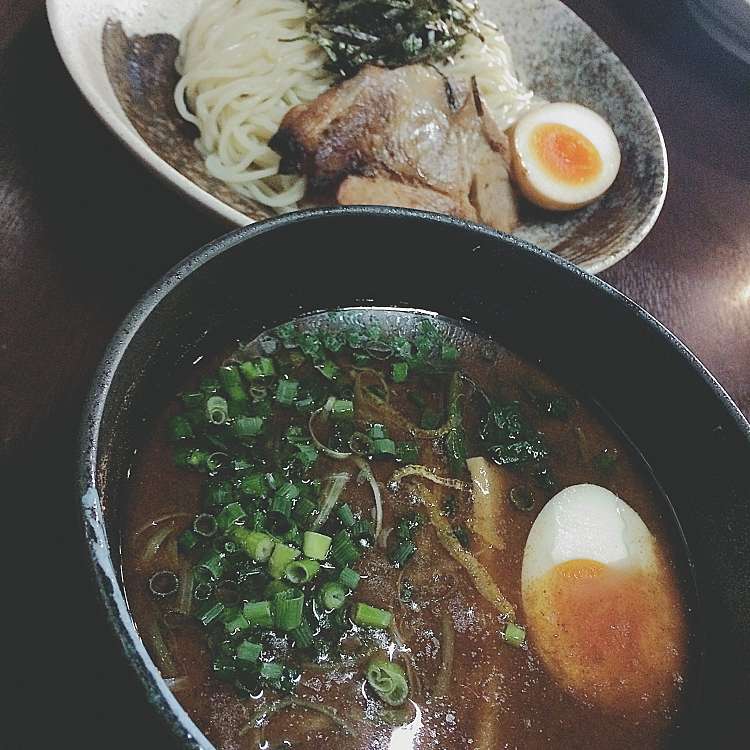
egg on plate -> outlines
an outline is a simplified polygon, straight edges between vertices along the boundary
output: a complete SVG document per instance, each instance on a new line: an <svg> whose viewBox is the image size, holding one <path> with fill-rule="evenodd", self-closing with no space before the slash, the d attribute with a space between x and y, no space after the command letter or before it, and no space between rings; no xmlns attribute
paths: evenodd
<svg viewBox="0 0 750 750"><path fill-rule="evenodd" d="M609 188L618 174L621 157L617 140L609 124L597 113L581 105L563 102L543 105L532 110L519 120L512 131L510 141L512 169L516 184L527 199L544 208L555 210L572 210L593 202Z"/></svg>
<svg viewBox="0 0 750 750"><path fill-rule="evenodd" d="M628 709L648 701L649 705L667 703L674 692L684 649L684 637L679 594L672 572L662 560L651 533L637 513L628 504L604 487L584 483L566 488L553 497L540 512L528 534L522 565L522 600L531 645L558 682L583 701L614 709Z"/></svg>

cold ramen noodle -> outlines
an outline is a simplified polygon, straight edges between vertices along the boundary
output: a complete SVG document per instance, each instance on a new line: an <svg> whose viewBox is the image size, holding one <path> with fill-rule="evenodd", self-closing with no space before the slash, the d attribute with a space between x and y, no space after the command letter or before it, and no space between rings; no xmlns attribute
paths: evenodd
<svg viewBox="0 0 750 750"><path fill-rule="evenodd" d="M608 190L620 168L620 151L612 129L597 113L574 103L547 104L527 88L516 73L509 46L500 29L484 17L476 2L447 0L207 0L182 34L176 67L181 77L173 93L179 114L198 129L196 145L204 157L206 170L245 196L280 212L315 204L381 204L433 210L481 222L506 231L518 225L520 197L551 210L571 210L590 203Z"/></svg>
<svg viewBox="0 0 750 750"><path fill-rule="evenodd" d="M152 422L134 467L123 548L125 588L140 635L176 696L217 748L479 748L654 748L667 746L678 724L688 668L688 611L680 572L683 561L663 499L639 456L603 416L537 369L493 343L448 322L406 312L344 311L311 316L276 328L229 354L196 367L175 400Z"/></svg>

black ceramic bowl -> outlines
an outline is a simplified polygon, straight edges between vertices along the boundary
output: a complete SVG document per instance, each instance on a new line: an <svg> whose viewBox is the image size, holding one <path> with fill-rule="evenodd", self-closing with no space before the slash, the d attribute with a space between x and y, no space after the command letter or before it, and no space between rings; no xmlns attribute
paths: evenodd
<svg viewBox="0 0 750 750"><path fill-rule="evenodd" d="M86 536L96 581L112 625L154 708L165 718L185 747L211 747L173 697L139 640L127 609L119 576L119 510L126 497L127 470L138 442L142 416L173 391L175 375L206 343L249 337L270 326L311 311L365 305L417 308L472 321L475 326L595 398L641 450L674 506L692 557L699 605L699 642L703 651L693 706L679 747L740 747L747 736L750 638L750 426L715 380L677 339L641 309L606 284L553 255L493 231L435 215L395 209L343 208L290 214L236 231L199 250L165 276L135 307L113 339L95 377L84 420L80 459L80 490Z"/></svg>

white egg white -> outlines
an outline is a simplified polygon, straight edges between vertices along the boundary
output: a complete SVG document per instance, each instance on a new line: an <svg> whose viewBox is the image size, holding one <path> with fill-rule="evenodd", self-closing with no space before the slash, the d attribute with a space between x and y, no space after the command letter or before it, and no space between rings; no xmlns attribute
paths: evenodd
<svg viewBox="0 0 750 750"><path fill-rule="evenodd" d="M684 631L679 595L657 547L657 542L640 517L628 504L607 489L589 483L568 487L549 500L536 519L527 538L522 566L522 600L530 647L538 654L551 676L574 696L608 710L641 712L644 705L663 706L670 702L682 662Z"/></svg>
<svg viewBox="0 0 750 750"><path fill-rule="evenodd" d="M520 119L513 129L510 141L513 172L516 183L527 199L545 208L553 210L570 210L589 204L603 194L613 183L619 171L621 159L619 145L610 125L595 112L579 104L561 102L543 105L533 109ZM602 166L597 175L579 185L557 179L540 161L532 145L532 137L536 127L545 124L558 124L568 126L589 140L601 158Z"/></svg>
<svg viewBox="0 0 750 750"><path fill-rule="evenodd" d="M557 565L572 560L590 560L621 569L630 568L652 569L656 566L655 543L652 535L638 514L625 502L609 490L593 484L581 484L568 487L555 495L544 507L535 520L527 539L522 566L522 587L525 591L530 585Z"/></svg>

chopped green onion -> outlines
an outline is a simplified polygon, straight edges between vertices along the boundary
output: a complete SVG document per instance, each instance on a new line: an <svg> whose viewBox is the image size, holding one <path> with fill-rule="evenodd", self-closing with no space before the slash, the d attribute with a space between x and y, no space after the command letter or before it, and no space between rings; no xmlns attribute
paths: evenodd
<svg viewBox="0 0 750 750"><path fill-rule="evenodd" d="M402 541L407 540L412 541L415 533L423 524L424 520L421 514L417 512L411 512L402 517L399 521L396 527L396 535L398 539Z"/></svg>
<svg viewBox="0 0 750 750"><path fill-rule="evenodd" d="M350 528L355 522L354 516L350 506L346 502L343 505L339 507L337 514L342 523L346 528Z"/></svg>
<svg viewBox="0 0 750 750"><path fill-rule="evenodd" d="M194 437L193 429L189 421L184 416L178 415L170 419L169 428L171 440L178 441Z"/></svg>
<svg viewBox="0 0 750 750"><path fill-rule="evenodd" d="M297 485L291 482L287 482L281 485L276 492L276 497L282 497L291 501L299 497L300 491Z"/></svg>
<svg viewBox="0 0 750 750"><path fill-rule="evenodd" d="M182 393L181 398L183 403L188 410L196 410L202 407L205 399L204 393L200 392Z"/></svg>
<svg viewBox="0 0 750 750"><path fill-rule="evenodd" d="M293 546L300 547L302 542L302 536L300 531L296 524L291 523L288 530L283 534L282 541Z"/></svg>
<svg viewBox="0 0 750 750"><path fill-rule="evenodd" d="M290 633L297 647L302 648L307 648L313 644L313 636L312 631L307 621L303 618L299 626L291 631Z"/></svg>
<svg viewBox="0 0 750 750"><path fill-rule="evenodd" d="M193 531L200 536L207 538L214 536L218 529L218 525L216 517L208 513L202 513L195 517L193 524Z"/></svg>
<svg viewBox="0 0 750 750"><path fill-rule="evenodd" d="M243 527L236 527L231 529L230 534L233 541L256 562L264 562L270 558L276 544L273 538L267 534L259 531L250 531Z"/></svg>
<svg viewBox="0 0 750 750"><path fill-rule="evenodd" d="M189 552L195 548L200 542L199 538L192 530L188 529L181 534L178 539L178 546L179 550L185 553Z"/></svg>
<svg viewBox="0 0 750 750"><path fill-rule="evenodd" d="M345 344L343 334L336 332L327 332L322 334L322 342L325 348L334 353L339 352Z"/></svg>
<svg viewBox="0 0 750 750"><path fill-rule="evenodd" d="M267 662L262 664L260 671L260 676L266 680L271 681L276 681L280 679L283 673L283 667L279 664L272 662Z"/></svg>
<svg viewBox="0 0 750 750"><path fill-rule="evenodd" d="M237 551L237 546L235 542L218 537L213 538L213 545L216 550L221 553L232 554Z"/></svg>
<svg viewBox="0 0 750 750"><path fill-rule="evenodd" d="M230 503L235 498L231 487L227 482L222 482L218 484L213 484L208 487L206 492L205 503L208 507L224 506Z"/></svg>
<svg viewBox="0 0 750 750"><path fill-rule="evenodd" d="M312 516L317 510L317 505L309 499L305 497L301 497L295 505L292 514L293 518L302 526L307 526Z"/></svg>
<svg viewBox="0 0 750 750"><path fill-rule="evenodd" d="M293 587L285 581L279 580L271 580L265 588L263 594L265 598L272 600L279 593L289 590Z"/></svg>
<svg viewBox="0 0 750 750"><path fill-rule="evenodd" d="M332 543L331 537L316 532L306 531L303 536L303 552L306 557L315 560L324 560L327 556Z"/></svg>
<svg viewBox="0 0 750 750"><path fill-rule="evenodd" d="M221 576L223 571L223 561L221 556L217 551L212 551L201 559L198 563L196 567L207 571L211 576L213 578L218 580Z"/></svg>
<svg viewBox="0 0 750 750"><path fill-rule="evenodd" d="M209 396L216 393L220 389L220 384L217 379L211 378L204 378L201 382L200 389L204 396Z"/></svg>
<svg viewBox="0 0 750 750"><path fill-rule="evenodd" d="M234 433L238 439L242 440L258 436L263 430L264 421L263 417L257 416L248 417L244 416L240 416L235 418L233 426Z"/></svg>
<svg viewBox="0 0 750 750"><path fill-rule="evenodd" d="M408 364L405 362L397 362L392 365L392 378L394 382L399 383L403 382L407 379L408 373Z"/></svg>
<svg viewBox="0 0 750 750"><path fill-rule="evenodd" d="M297 394L299 383L293 380L279 380L275 397L278 403L288 406L292 405Z"/></svg>
<svg viewBox="0 0 750 750"><path fill-rule="evenodd" d="M300 412L304 413L308 413L312 411L316 404L314 398L311 396L307 396L300 399L295 400L295 408Z"/></svg>
<svg viewBox="0 0 750 750"><path fill-rule="evenodd" d="M419 450L416 443L410 442L397 443L395 455L397 460L405 464L415 464L419 463Z"/></svg>
<svg viewBox="0 0 750 750"><path fill-rule="evenodd" d="M296 330L294 324L290 322L281 325L274 329L273 334L288 348L295 346L294 339L296 335Z"/></svg>
<svg viewBox="0 0 750 750"><path fill-rule="evenodd" d="M297 589L289 589L279 593L274 597L273 604L274 626L280 630L285 632L289 632L297 628L301 624L304 604L304 596L302 592Z"/></svg>
<svg viewBox="0 0 750 750"><path fill-rule="evenodd" d="M184 449L175 452L175 464L180 467L192 468L203 471L206 467L206 462L210 454L199 449Z"/></svg>
<svg viewBox="0 0 750 750"><path fill-rule="evenodd" d="M354 540L368 539L372 540L374 536L374 530L371 522L360 518L355 521L355 522L349 530L349 533Z"/></svg>
<svg viewBox="0 0 750 750"><path fill-rule="evenodd" d="M223 508L216 517L215 522L219 529L226 532L240 520L246 517L246 512L238 502L233 502Z"/></svg>
<svg viewBox="0 0 750 750"><path fill-rule="evenodd" d="M387 437L384 426L381 424L373 424L369 431L369 436L374 440L384 439Z"/></svg>
<svg viewBox="0 0 750 750"><path fill-rule="evenodd" d="M348 417L354 415L354 405L352 400L336 399L333 404L332 409L332 417Z"/></svg>
<svg viewBox="0 0 750 750"><path fill-rule="evenodd" d="M269 472L264 475L265 481L269 489L274 492L278 489L281 483L277 475Z"/></svg>
<svg viewBox="0 0 750 750"><path fill-rule="evenodd" d="M267 496L267 488L264 475L257 473L244 476L240 482L240 490L245 494L252 497L263 498Z"/></svg>
<svg viewBox="0 0 750 750"><path fill-rule="evenodd" d="M239 367L242 374L247 380L254 381L275 375L275 367L272 359L267 357L262 357L254 361L249 361L242 363Z"/></svg>
<svg viewBox="0 0 750 750"><path fill-rule="evenodd" d="M276 491L274 498L274 500L278 497L291 501L299 497L299 487L293 482L284 482Z"/></svg>
<svg viewBox="0 0 750 750"><path fill-rule="evenodd" d="M315 365L315 369L319 371L327 380L332 381L336 380L340 371L338 367L331 360L327 360L319 365Z"/></svg>
<svg viewBox="0 0 750 750"><path fill-rule="evenodd" d="M279 579L283 577L287 565L293 560L300 555L300 550L281 543L277 543L274 548L268 563L268 571L272 578Z"/></svg>
<svg viewBox="0 0 750 750"><path fill-rule="evenodd" d="M346 565L339 573L338 579L341 584L346 588L353 591L357 587L361 577L359 573Z"/></svg>
<svg viewBox="0 0 750 750"><path fill-rule="evenodd" d="M245 526L250 529L256 531L264 531L266 528L267 513L259 509L255 509L249 514L249 518L245 522Z"/></svg>
<svg viewBox="0 0 750 750"><path fill-rule="evenodd" d="M342 567L357 560L360 556L360 552L355 546L351 538L347 532L342 529L334 538L331 544L331 554L336 564Z"/></svg>
<svg viewBox="0 0 750 750"><path fill-rule="evenodd" d="M526 637L526 632L525 628L514 623L508 623L505 628L504 635L504 640L510 645L516 647L520 647L524 644Z"/></svg>
<svg viewBox="0 0 750 750"><path fill-rule="evenodd" d="M276 531L284 531L289 525L289 521L292 505L292 500L285 496L277 493L272 500L269 510L269 518L272 522Z"/></svg>
<svg viewBox="0 0 750 750"><path fill-rule="evenodd" d="M238 660L245 663L253 663L259 660L262 650L262 646L249 640L245 640L238 645L236 655Z"/></svg>
<svg viewBox="0 0 750 750"><path fill-rule="evenodd" d="M329 581L322 586L320 592L320 600L324 607L329 610L336 610L341 608L345 602L347 592L343 585L333 581Z"/></svg>
<svg viewBox="0 0 750 750"><path fill-rule="evenodd" d="M444 342L441 346L441 359L444 361L455 361L458 357L458 349L454 346Z"/></svg>
<svg viewBox="0 0 750 750"><path fill-rule="evenodd" d="M206 400L206 414L208 421L215 425L220 425L225 423L228 418L229 410L227 400L220 396L212 396Z"/></svg>
<svg viewBox="0 0 750 750"><path fill-rule="evenodd" d="M263 386L251 386L249 390L250 395L254 403L257 404L263 401L267 398L268 394L268 389ZM268 416L268 414L264 414L258 413L257 416ZM262 407L256 406L256 409L260 409Z"/></svg>
<svg viewBox="0 0 750 750"><path fill-rule="evenodd" d="M273 619L271 605L270 601L260 601L256 602L248 602L243 605L243 615L251 626L256 625L265 628L270 628L273 624Z"/></svg>
<svg viewBox="0 0 750 750"><path fill-rule="evenodd" d="M318 574L321 565L318 561L310 559L304 559L290 562L285 569L285 575L286 579L295 584L303 584L308 582Z"/></svg>
<svg viewBox="0 0 750 750"><path fill-rule="evenodd" d="M373 439L373 452L378 455L396 455L396 444L392 439L388 438Z"/></svg>
<svg viewBox="0 0 750 750"><path fill-rule="evenodd" d="M416 551L416 545L410 541L402 541L393 550L389 556L392 563L397 567L403 567L414 554Z"/></svg>
<svg viewBox="0 0 750 750"><path fill-rule="evenodd" d="M389 706L402 706L408 695L408 685L404 671L399 665L382 658L376 658L371 660L367 667L366 674L367 683L381 700Z"/></svg>
<svg viewBox="0 0 750 750"><path fill-rule="evenodd" d="M393 617L391 612L373 607L364 603L360 602L355 605L352 618L355 624L366 627L370 627L380 629L387 629L391 625Z"/></svg>
<svg viewBox="0 0 750 750"><path fill-rule="evenodd" d="M240 632L247 630L250 626L247 620L239 610L231 609L227 609L223 616L225 629L229 635L234 635Z"/></svg>
<svg viewBox="0 0 750 750"><path fill-rule="evenodd" d="M351 451L360 455L369 455L373 453L373 441L367 434L360 432L354 432L349 439L349 447Z"/></svg>
<svg viewBox="0 0 750 750"><path fill-rule="evenodd" d="M198 617L204 626L208 626L221 615L222 615L226 608L225 605L220 602L216 602L211 606L206 608Z"/></svg>
<svg viewBox="0 0 750 750"><path fill-rule="evenodd" d="M237 402L242 402L247 400L247 396L245 392L239 370L235 365L224 366L219 369L219 378L228 396L230 401Z"/></svg>
<svg viewBox="0 0 750 750"><path fill-rule="evenodd" d="M349 347L353 349L357 349L362 347L366 344L367 338L365 334L358 330L351 330L345 333Z"/></svg>
<svg viewBox="0 0 750 750"><path fill-rule="evenodd" d="M297 457L298 459L305 469L309 469L314 464L318 457L318 452L314 446L305 444L297 445Z"/></svg>

